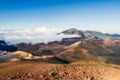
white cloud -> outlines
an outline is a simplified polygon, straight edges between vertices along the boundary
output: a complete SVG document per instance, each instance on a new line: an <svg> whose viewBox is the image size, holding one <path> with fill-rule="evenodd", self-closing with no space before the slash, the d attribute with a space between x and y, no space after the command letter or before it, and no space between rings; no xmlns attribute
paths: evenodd
<svg viewBox="0 0 120 80"><path fill-rule="evenodd" d="M78 35L66 35L60 34L62 35L58 35L56 34L62 31L62 29L57 29L59 28L54 29L50 29L46 27L39 27L37 28L31 29L17 30L11 30L13 31L7 30L1 30L0 32L0 36L4 38L6 40L12 43L19 43L23 42L30 43L30 42L34 43L45 42L46 43L51 41L60 40L63 38L68 37L73 37Z"/></svg>

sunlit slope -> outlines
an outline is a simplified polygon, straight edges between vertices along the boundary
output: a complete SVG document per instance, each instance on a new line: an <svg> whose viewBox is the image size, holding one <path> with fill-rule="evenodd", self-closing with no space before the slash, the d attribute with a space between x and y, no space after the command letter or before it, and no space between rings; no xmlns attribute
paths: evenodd
<svg viewBox="0 0 120 80"><path fill-rule="evenodd" d="M98 60L97 56L93 55L92 54L87 51L89 50L83 49L69 49L65 51L64 51L57 55L58 58L64 61L69 62L81 61L85 61L83 60L88 61L98 61Z"/></svg>

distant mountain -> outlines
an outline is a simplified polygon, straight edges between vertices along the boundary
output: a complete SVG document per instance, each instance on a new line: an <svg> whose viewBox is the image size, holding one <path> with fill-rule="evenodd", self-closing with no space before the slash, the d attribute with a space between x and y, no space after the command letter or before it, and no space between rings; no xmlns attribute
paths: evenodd
<svg viewBox="0 0 120 80"><path fill-rule="evenodd" d="M66 30L59 33L58 34L62 33L65 34L79 34L79 32L82 32L74 28L72 28L67 30Z"/></svg>
<svg viewBox="0 0 120 80"><path fill-rule="evenodd" d="M58 34L71 35L76 35L74 34L80 35L82 39L87 39L95 37L104 38L116 39L120 39L120 34L114 34L104 33L97 31L90 31L90 30L88 31L84 31L73 28L66 30L59 33Z"/></svg>
<svg viewBox="0 0 120 80"><path fill-rule="evenodd" d="M12 52L17 50L17 46L16 48L15 46L8 43L3 40L0 40L0 51L5 51Z"/></svg>
<svg viewBox="0 0 120 80"><path fill-rule="evenodd" d="M85 38L84 32L80 30L74 29L76 28L73 28L66 30L59 33L58 32L58 36L59 34L70 35L80 35L81 38Z"/></svg>
<svg viewBox="0 0 120 80"><path fill-rule="evenodd" d="M120 39L120 34L114 34L104 33L96 31L86 31L89 33L95 36L97 36L103 38L118 39Z"/></svg>

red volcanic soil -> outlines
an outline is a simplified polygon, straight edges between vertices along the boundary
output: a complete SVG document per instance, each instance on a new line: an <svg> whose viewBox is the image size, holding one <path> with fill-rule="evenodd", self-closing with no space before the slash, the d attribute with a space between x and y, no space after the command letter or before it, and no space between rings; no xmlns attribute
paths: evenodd
<svg viewBox="0 0 120 80"><path fill-rule="evenodd" d="M98 63L90 61L92 62L81 61L83 62L77 62L69 64L54 63L50 63L38 61L27 61L21 60L23 61L13 62L1 63L0 66L0 80L120 80L120 67L105 65L107 64Z"/></svg>
<svg viewBox="0 0 120 80"><path fill-rule="evenodd" d="M108 39L104 39L103 42L104 45L107 46L113 46L120 45L120 40L114 40Z"/></svg>

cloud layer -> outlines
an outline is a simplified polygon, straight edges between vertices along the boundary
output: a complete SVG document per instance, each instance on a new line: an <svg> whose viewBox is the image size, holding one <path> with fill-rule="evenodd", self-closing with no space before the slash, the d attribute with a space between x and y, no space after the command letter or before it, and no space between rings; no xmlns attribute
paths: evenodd
<svg viewBox="0 0 120 80"><path fill-rule="evenodd" d="M1 37L7 41L8 41L12 43L19 43L23 42L30 43L30 42L35 43L45 42L46 44L48 42L57 40L58 41L62 39L62 38L69 37L73 37L78 35L66 35L60 34L62 35L58 35L56 34L62 31L62 29L50 29L46 27L39 27L37 28L31 29L17 30L1 30L0 33L0 37Z"/></svg>

